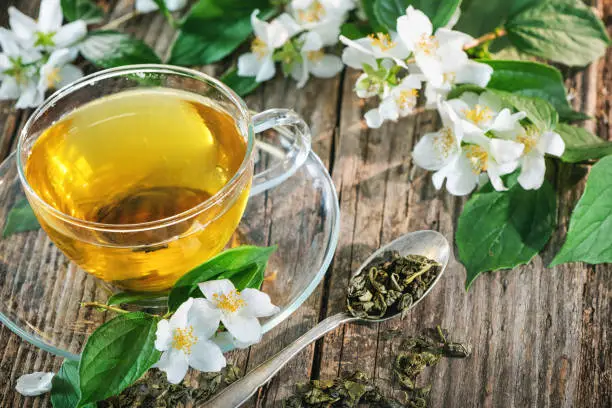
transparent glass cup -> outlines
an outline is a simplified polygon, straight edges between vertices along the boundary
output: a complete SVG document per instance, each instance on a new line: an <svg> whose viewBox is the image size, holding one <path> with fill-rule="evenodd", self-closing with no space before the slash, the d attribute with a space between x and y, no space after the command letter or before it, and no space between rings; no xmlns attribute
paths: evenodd
<svg viewBox="0 0 612 408"><path fill-rule="evenodd" d="M273 109L252 115L242 99L220 81L200 72L180 67L160 65L133 65L97 72L59 90L43 103L30 117L19 136L17 156L18 174L27 198L39 222L56 246L69 258L87 272L125 290L157 292L170 288L178 278L218 253L224 248L237 227L245 208L249 196L260 193L281 183L293 174L306 160L310 151L310 131L303 119L289 109ZM61 211L38 194L28 179L25 168L33 145L44 131L70 112L92 101L122 92L140 88L154 88L171 89L196 95L232 117L246 147L240 167L231 179L211 197L178 214L140 223L110 224L81 219ZM290 142L273 146L276 157L280 157L276 164L254 175L255 134L271 128L277 129ZM108 163L120 167L122 163Z"/></svg>

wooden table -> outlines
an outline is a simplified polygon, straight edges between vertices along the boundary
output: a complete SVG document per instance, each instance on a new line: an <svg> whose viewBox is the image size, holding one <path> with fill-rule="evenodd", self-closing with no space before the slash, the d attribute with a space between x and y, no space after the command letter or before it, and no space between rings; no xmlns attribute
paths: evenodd
<svg viewBox="0 0 612 408"><path fill-rule="evenodd" d="M584 189L584 178L570 188L560 181L572 176L571 166L556 163L560 226L542 253L528 265L513 270L481 275L466 294L464 287L465 269L454 259L438 287L403 321L395 320L371 326L348 325L338 329L301 353L252 399L250 406L275 407L292 392L294 383L312 378L331 378L346 370L361 369L371 376L385 393L402 396L389 368L401 338L387 339L381 334L390 329L398 329L409 335L438 324L449 329L453 339L470 341L474 354L467 360L443 360L438 367L425 373L424 380L432 383L431 407L612 407L612 265L569 264L550 269L545 267L563 243L572 209ZM292 107L312 125L314 149L329 168L338 191L342 213L340 241L334 261L322 283L299 310L249 350L231 353L228 359L247 371L266 359L322 319L342 309L344 292L351 271L379 246L410 230L437 229L451 241L464 200L433 189L429 174L414 167L410 153L419 136L437 127L436 113L424 113L369 131L360 120L367 108L352 90L358 73L349 70L330 80L311 79L303 90L297 90L294 81L277 76L246 99L251 108ZM13 390L18 376L34 371L57 371L62 360L21 340L7 328L0 325L0 407L50 406L49 398L23 398ZM577 73L566 72L574 107L596 117L584 125L605 139L610 139L612 74L607 63L612 57L610 50L604 59ZM152 45L161 56L165 55L174 33L159 14L134 18L124 28ZM16 111L8 101L0 104L0 155L4 158L15 145L17 135L31 111ZM0 8L0 25L7 26L6 6L13 3L28 14L36 16L39 0L5 0ZM612 16L612 0L598 0L596 6L610 27ZM112 2L113 18L131 10L131 0ZM225 66L203 67L207 73L219 74Z"/></svg>

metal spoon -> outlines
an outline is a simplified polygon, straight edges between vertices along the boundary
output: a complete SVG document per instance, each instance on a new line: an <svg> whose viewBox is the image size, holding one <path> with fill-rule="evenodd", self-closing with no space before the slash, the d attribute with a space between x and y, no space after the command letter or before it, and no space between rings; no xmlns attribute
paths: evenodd
<svg viewBox="0 0 612 408"><path fill-rule="evenodd" d="M347 312L342 312L325 319L278 353L257 367L241 379L233 383L208 402L207 407L227 408L238 407L244 403L256 392L258 388L266 383L291 359L304 348L311 343L342 324L354 321L368 323L385 321L397 317L400 313L375 320L355 318ZM442 269L434 281L421 298L412 304L411 308L417 305L432 289L439 280L447 265L450 254L450 245L443 235L435 231L427 230L408 233L375 251L359 268L354 274L357 274L374 259L386 251L391 250L398 251L401 256L412 254L425 256L436 261L442 265Z"/></svg>

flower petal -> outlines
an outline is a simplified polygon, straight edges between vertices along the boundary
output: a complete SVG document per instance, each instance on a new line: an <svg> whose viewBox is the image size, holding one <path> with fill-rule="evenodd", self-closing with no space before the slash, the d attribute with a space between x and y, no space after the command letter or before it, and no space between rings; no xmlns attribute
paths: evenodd
<svg viewBox="0 0 612 408"><path fill-rule="evenodd" d="M21 394L25 396L37 396L50 391L52 387L52 380L54 376L54 373L48 372L35 372L33 373L23 375L17 379L15 389Z"/></svg>
<svg viewBox="0 0 612 408"><path fill-rule="evenodd" d="M465 155L461 153L456 159L456 160L441 170L442 174L447 177L446 188L449 193L456 196L463 196L472 192L478 184L479 175L474 172L469 161Z"/></svg>
<svg viewBox="0 0 612 408"><path fill-rule="evenodd" d="M422 11L418 10L411 6L409 6L406 11L406 15L402 16L397 19L397 30L400 37L409 50L415 50L415 45L423 35L430 36L434 30L431 22L427 16Z"/></svg>
<svg viewBox="0 0 612 408"><path fill-rule="evenodd" d="M478 96L477 103L490 109L495 113L499 113L503 109L503 105L501 99L496 95L493 92L485 91Z"/></svg>
<svg viewBox="0 0 612 408"><path fill-rule="evenodd" d="M12 6L8 8L8 10L10 27L17 38L28 41L33 40L34 33L38 30L38 26L34 19L26 15L14 7Z"/></svg>
<svg viewBox="0 0 612 408"><path fill-rule="evenodd" d="M489 82L493 72L493 68L487 64L477 62L469 60L455 71L455 82L459 84L474 84L484 88Z"/></svg>
<svg viewBox="0 0 612 408"><path fill-rule="evenodd" d="M301 62L294 62L291 72L291 76L297 83L297 88L302 88L306 83L309 77L308 62L305 58L304 61L300 63Z"/></svg>
<svg viewBox="0 0 612 408"><path fill-rule="evenodd" d="M508 140L494 138L490 140L490 152L497 163L501 164L518 160L523 153L524 148L524 144Z"/></svg>
<svg viewBox="0 0 612 408"><path fill-rule="evenodd" d="M148 13L154 11L158 9L158 5L152 0L136 0L135 4L135 8L137 12L144 13Z"/></svg>
<svg viewBox="0 0 612 408"><path fill-rule="evenodd" d="M19 86L14 77L7 76L2 79L2 83L0 86L0 100L10 100L19 98L20 92Z"/></svg>
<svg viewBox="0 0 612 408"><path fill-rule="evenodd" d="M335 19L322 23L318 24L310 30L315 32L319 35L324 46L329 46L334 45L338 42L338 38L341 32L340 27L342 23L342 19L340 23Z"/></svg>
<svg viewBox="0 0 612 408"><path fill-rule="evenodd" d="M160 359L153 367L155 367L166 373L168 382L172 384L177 384L182 381L188 371L189 365L187 357L183 351L172 348L167 351L163 352Z"/></svg>
<svg viewBox="0 0 612 408"><path fill-rule="evenodd" d="M187 320L189 311L193 303L194 299L190 297L185 302L181 304L170 318L169 322L171 330L175 330L177 328L183 328L187 326Z"/></svg>
<svg viewBox="0 0 612 408"><path fill-rule="evenodd" d="M20 55L20 48L16 38L14 34L10 31L0 26L0 46L4 54L8 56L15 57Z"/></svg>
<svg viewBox="0 0 612 408"><path fill-rule="evenodd" d="M383 121L388 120L396 121L399 117L399 108L394 95L392 95L384 99L383 99L379 106L378 110L379 114Z"/></svg>
<svg viewBox="0 0 612 408"><path fill-rule="evenodd" d="M282 13L269 24L268 29L268 35L269 43L272 48L277 48L283 45L288 39L302 30L299 24L287 13Z"/></svg>
<svg viewBox="0 0 612 408"><path fill-rule="evenodd" d="M519 112L512 114L508 108L504 108L496 116L493 121L489 126L489 130L500 132L510 132L517 128L519 121L525 118L526 114L523 112Z"/></svg>
<svg viewBox="0 0 612 408"><path fill-rule="evenodd" d="M60 0L42 0L41 2L38 19L38 26L40 31L46 33L57 31L61 26L63 18Z"/></svg>
<svg viewBox="0 0 612 408"><path fill-rule="evenodd" d="M364 118L368 127L371 128L380 128L383 122L383 119L378 109L374 108L365 113Z"/></svg>
<svg viewBox="0 0 612 408"><path fill-rule="evenodd" d="M458 49L462 48L466 44L472 41L473 37L463 32L457 31L442 27L436 30L435 36L439 43L445 45L449 44Z"/></svg>
<svg viewBox="0 0 612 408"><path fill-rule="evenodd" d="M206 298L207 299L214 302L214 294L223 294L227 295L236 290L234 284L228 279L221 279L219 280L215 280L203 282L198 284L198 286Z"/></svg>
<svg viewBox="0 0 612 408"><path fill-rule="evenodd" d="M257 83L258 82L263 82L268 80L274 77L275 73L275 65L271 54L262 60L262 64L260 67L255 79Z"/></svg>
<svg viewBox="0 0 612 408"><path fill-rule="evenodd" d="M187 326L193 327L195 336L201 339L207 339L214 335L217 330L218 329L222 312L214 306L210 301L203 299L194 299L190 309L189 310L187 316Z"/></svg>
<svg viewBox="0 0 612 408"><path fill-rule="evenodd" d="M67 47L74 44L84 38L87 32L86 23L82 20L78 20L65 25L58 30L53 39L55 43L56 47L61 48Z"/></svg>
<svg viewBox="0 0 612 408"><path fill-rule="evenodd" d="M254 344L260 341L262 334L262 329L258 319L255 317L248 317L237 314L224 314L221 320L226 329L238 340L242 343L250 344Z"/></svg>
<svg viewBox="0 0 612 408"><path fill-rule="evenodd" d="M44 98L44 94L38 90L37 84L30 82L23 90L22 88L21 94L15 105L16 108L21 109L31 107L36 107L43 103Z"/></svg>
<svg viewBox="0 0 612 408"><path fill-rule="evenodd" d="M268 44L268 40L267 36L268 32L268 23L257 18L260 11L259 9L254 9L251 14L251 25L253 29L255 36L261 39L264 43Z"/></svg>
<svg viewBox="0 0 612 408"><path fill-rule="evenodd" d="M525 190L534 189L539 189L543 183L545 175L545 161L544 156L532 153L526 155L522 160L521 172L518 178L519 183Z"/></svg>
<svg viewBox="0 0 612 408"><path fill-rule="evenodd" d="M243 343L237 340L232 334L227 331L221 331L223 332L218 332L211 338L211 342L212 341L220 347L222 351L229 351L236 348L242 349L250 347L251 344L247 343Z"/></svg>
<svg viewBox="0 0 612 408"><path fill-rule="evenodd" d="M358 49L350 47L346 47L342 53L342 60L344 64L356 69L362 69L364 65L368 65L372 67L376 67L377 65L376 60L373 56Z"/></svg>
<svg viewBox="0 0 612 408"><path fill-rule="evenodd" d="M271 300L269 295L256 289L250 288L246 288L241 293L242 297L246 304L239 313L244 316L259 317L265 317L273 315L279 312L280 308L272 304Z"/></svg>
<svg viewBox="0 0 612 408"><path fill-rule="evenodd" d="M503 181L500 176L500 174L497 170L495 163L489 161L487 170L487 174L490 182L497 191L506 191L507 187L504 185Z"/></svg>
<svg viewBox="0 0 612 408"><path fill-rule="evenodd" d="M246 53L239 56L237 64L238 68L237 72L239 76L248 77L255 77L259 71L262 64L262 62L255 53Z"/></svg>
<svg viewBox="0 0 612 408"><path fill-rule="evenodd" d="M226 360L219 346L214 342L207 339L198 341L197 343L193 345L191 354L187 356L189 365L197 370L205 372L218 372L226 366Z"/></svg>
<svg viewBox="0 0 612 408"><path fill-rule="evenodd" d="M538 149L543 153L547 153L559 157L563 155L565 148L565 144L563 140L560 135L555 132L551 131L545 131L541 136L538 142Z"/></svg>
<svg viewBox="0 0 612 408"><path fill-rule="evenodd" d="M177 11L182 9L186 6L187 2L187 0L165 0L165 3L169 11L173 11L171 12Z"/></svg>
<svg viewBox="0 0 612 408"><path fill-rule="evenodd" d="M427 133L418 141L414 148L412 156L414 161L418 166L431 171L440 170L451 161L455 159L459 152L457 145L453 144L447 147L443 145L445 135L440 132L433 133Z"/></svg>
<svg viewBox="0 0 612 408"><path fill-rule="evenodd" d="M338 56L326 54L319 60L315 62L310 64L309 71L315 76L321 78L329 78L333 77L337 74L343 69L343 65L341 60Z"/></svg>
<svg viewBox="0 0 612 408"><path fill-rule="evenodd" d="M323 46L321 38L318 33L310 31L301 35L299 39L302 43L301 52L311 51L315 51L320 50Z"/></svg>
<svg viewBox="0 0 612 408"><path fill-rule="evenodd" d="M158 322L156 332L155 348L160 351L166 351L171 347L173 335L170 325L169 320L163 319Z"/></svg>
<svg viewBox="0 0 612 408"><path fill-rule="evenodd" d="M59 73L60 79L56 87L59 89L83 77L84 75L82 70L76 66L71 64L66 64L61 68Z"/></svg>

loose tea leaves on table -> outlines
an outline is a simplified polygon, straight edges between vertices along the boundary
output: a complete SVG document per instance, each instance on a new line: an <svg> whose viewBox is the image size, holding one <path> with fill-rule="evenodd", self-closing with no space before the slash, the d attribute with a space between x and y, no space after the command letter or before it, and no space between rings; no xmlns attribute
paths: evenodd
<svg viewBox="0 0 612 408"><path fill-rule="evenodd" d="M401 312L403 317L412 304L422 297L443 269L440 264L426 257L418 255L408 255L403 257L396 251L386 251L361 270L359 274L353 276L349 284L347 299L347 307L349 312L356 317L368 319L378 319L391 316Z"/></svg>
<svg viewBox="0 0 612 408"><path fill-rule="evenodd" d="M240 369L235 366L229 364L219 372L207 373L201 372L197 378L199 387L190 387L183 384L171 384L167 382L165 373L159 370L151 370L141 379L118 395L98 403L99 408L131 408L135 407L148 408L171 408L183 406L198 406L209 399L223 388L234 382L241 377Z"/></svg>

